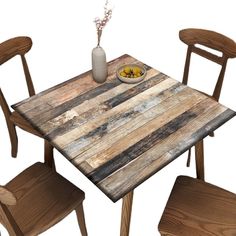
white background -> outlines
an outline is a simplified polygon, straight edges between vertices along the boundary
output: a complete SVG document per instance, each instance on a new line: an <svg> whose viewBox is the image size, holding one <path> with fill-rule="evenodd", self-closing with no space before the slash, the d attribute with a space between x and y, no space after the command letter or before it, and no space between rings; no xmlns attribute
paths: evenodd
<svg viewBox="0 0 236 236"><path fill-rule="evenodd" d="M181 82L186 50L186 46L178 39L178 33L180 29L191 27L211 29L222 33L236 40L235 24L236 20L234 0L200 0L196 1L180 0L167 0L163 1L151 0L113 0L113 17L104 30L101 43L107 54L107 60L113 59L125 53L129 54L176 79ZM33 42L33 46L27 57L33 81L37 92L41 91L90 69L91 65L91 50L96 44L96 32L93 20L96 16L102 16L104 0L42 0L38 1L26 0L0 0L0 42L12 37L23 35L31 36ZM158 235L157 226L170 191L176 177L181 174L195 176L195 167L193 159L190 169L185 167L186 153L145 182L134 191L134 197L130 236L151 236ZM89 181L56 150L55 155L57 170L68 179L86 192L86 198L84 205L87 227L90 236L114 236L119 235L121 202L113 203L95 186ZM235 148L235 140L236 122L235 117L217 130L214 138L206 137L205 142L205 158L206 180L236 193ZM18 173L34 162L43 160L43 140L18 129L19 147L17 159L11 158L9 137L3 114L0 111L0 184L4 184ZM26 90L20 63L20 59L17 57L0 67L1 88L6 94L7 100L12 104L27 97ZM194 56L190 76L190 85L208 91L211 83L219 71L219 67L205 60L201 61L198 56ZM236 60L229 60L220 102L236 111ZM80 235L75 214L71 213L66 219L41 235ZM8 235L1 226L2 236Z"/></svg>

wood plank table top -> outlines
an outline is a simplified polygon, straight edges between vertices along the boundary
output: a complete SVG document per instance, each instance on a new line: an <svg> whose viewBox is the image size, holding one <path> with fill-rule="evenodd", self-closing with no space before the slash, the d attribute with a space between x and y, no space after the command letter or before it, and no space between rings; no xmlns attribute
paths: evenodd
<svg viewBox="0 0 236 236"><path fill-rule="evenodd" d="M13 108L31 123L55 147L75 166L109 197L114 202L121 198L203 138L233 117L236 113L230 109L197 91L144 64L136 59L128 55L124 55L108 63L108 80L102 84L98 84L92 80L92 76L90 71L40 93L13 106ZM116 76L117 67L128 63L136 63L146 68L147 74L144 80L136 84L121 83Z"/></svg>

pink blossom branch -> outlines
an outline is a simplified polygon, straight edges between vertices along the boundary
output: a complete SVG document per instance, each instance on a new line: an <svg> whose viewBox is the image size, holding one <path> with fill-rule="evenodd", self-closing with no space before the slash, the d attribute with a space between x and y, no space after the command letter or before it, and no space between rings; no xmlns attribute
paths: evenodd
<svg viewBox="0 0 236 236"><path fill-rule="evenodd" d="M109 9L108 6L108 2L109 4L108 0L106 0L106 2L104 8L104 17L102 19L98 17L96 17L94 21L97 29L98 39L98 47L100 43L100 40L102 32L103 29L111 18L112 14L112 9Z"/></svg>

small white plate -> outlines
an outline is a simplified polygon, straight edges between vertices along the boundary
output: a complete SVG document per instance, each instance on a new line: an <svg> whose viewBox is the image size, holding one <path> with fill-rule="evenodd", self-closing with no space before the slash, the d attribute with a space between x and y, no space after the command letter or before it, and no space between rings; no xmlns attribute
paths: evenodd
<svg viewBox="0 0 236 236"><path fill-rule="evenodd" d="M143 67L139 65L133 64L128 64L124 65L118 68L118 70L116 72L117 76L122 82L129 83L134 84L132 83L137 83L141 81L145 78L146 74L146 69ZM140 74L142 75L136 78L132 78L121 76L120 74L124 69L125 67L129 67L131 68L136 67L140 68L142 73Z"/></svg>

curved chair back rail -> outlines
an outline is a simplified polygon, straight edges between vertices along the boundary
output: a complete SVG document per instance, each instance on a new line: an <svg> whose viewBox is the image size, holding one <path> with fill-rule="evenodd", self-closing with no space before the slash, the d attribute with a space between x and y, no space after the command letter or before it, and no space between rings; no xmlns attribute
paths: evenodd
<svg viewBox="0 0 236 236"><path fill-rule="evenodd" d="M211 48L215 50L220 51L226 55L230 58L235 58L236 56L236 43L231 39L222 34L213 31L201 29L194 29L190 28L188 29L184 29L179 32L179 39L188 45L193 45L198 44Z"/></svg>
<svg viewBox="0 0 236 236"><path fill-rule="evenodd" d="M22 36L21 37L17 37L7 40L0 44L0 65L1 65L10 59L17 55L24 55L31 49L32 45L32 41L30 37L26 37Z"/></svg>

